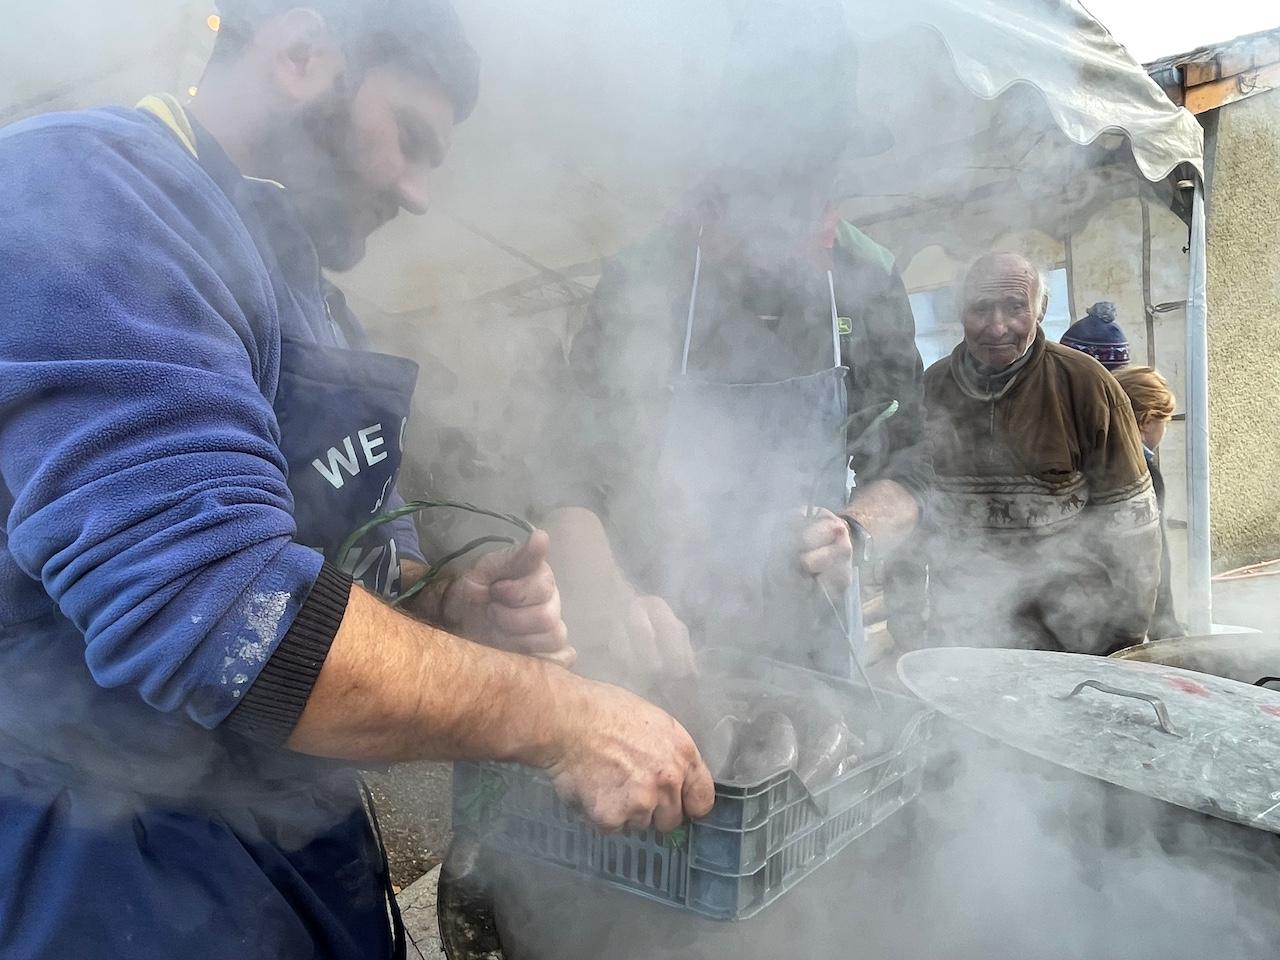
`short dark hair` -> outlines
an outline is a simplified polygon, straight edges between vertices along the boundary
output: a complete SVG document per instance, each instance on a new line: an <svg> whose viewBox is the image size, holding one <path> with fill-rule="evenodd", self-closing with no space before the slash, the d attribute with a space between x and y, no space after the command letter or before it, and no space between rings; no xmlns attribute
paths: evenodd
<svg viewBox="0 0 1280 960"><path fill-rule="evenodd" d="M356 69L361 70L387 63L400 65L439 81L452 102L459 123L472 113L479 95L479 57L467 39L461 20L449 0L216 0L222 20L210 63L228 62L239 56L251 40L257 25L267 18L299 7L314 10L327 20Z"/></svg>

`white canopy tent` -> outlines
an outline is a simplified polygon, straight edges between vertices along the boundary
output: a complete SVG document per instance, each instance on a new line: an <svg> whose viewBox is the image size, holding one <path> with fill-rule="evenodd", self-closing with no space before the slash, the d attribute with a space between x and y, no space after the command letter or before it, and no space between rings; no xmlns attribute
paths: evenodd
<svg viewBox="0 0 1280 960"><path fill-rule="evenodd" d="M894 146L874 157L850 155L843 164L839 191L843 213L893 252L905 273L930 258L958 262L1021 233L1035 232L1065 246L1068 275L1092 220L1123 200L1141 203L1143 226L1126 251L1100 242L1098 256L1126 263L1128 283L1140 272L1137 330L1149 356L1181 369L1186 412L1187 550L1193 632L1208 632L1210 591L1207 385L1201 130L1192 115L1172 105L1145 72L1075 0L649 0L643 4L571 0L512 5L491 0L456 0L485 63L484 94L436 185L432 216L395 221L372 245L367 263L341 281L375 327L407 353L440 361L462 383L432 411L437 421L517 437L529 426L502 421L528 356L523 339L531 329L562 350L603 259L646 234L723 155L725 116L751 117L755 97L815 96L804 81L816 59L855 36L860 65L855 82L822 86L816 96L852 117L861 113L889 126ZM182 92L195 83L212 35L205 21L213 4L138 0L104 10L86 0L62 0L48 8L23 10L0 38L0 121L45 108L127 99L160 88ZM792 57L768 90L740 82L744 63L777 62L779 49ZM1177 348L1166 347L1172 317L1181 321ZM488 383L483 392L468 388L476 376ZM65 56L35 55L36 44ZM421 403L433 402L426 382Z"/></svg>

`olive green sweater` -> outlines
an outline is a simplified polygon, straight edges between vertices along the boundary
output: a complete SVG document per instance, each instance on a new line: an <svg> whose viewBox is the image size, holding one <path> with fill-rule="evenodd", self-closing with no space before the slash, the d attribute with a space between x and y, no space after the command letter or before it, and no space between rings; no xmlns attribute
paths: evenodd
<svg viewBox="0 0 1280 960"><path fill-rule="evenodd" d="M967 361L964 344L925 373L926 439L935 475L923 540L929 575L928 638L934 644L1011 646L1098 653L1141 641L1147 632L1159 579L1160 538L1157 507L1137 427L1128 399L1114 378L1090 356L1047 342L1040 331L1025 362L1011 378L983 379Z"/></svg>

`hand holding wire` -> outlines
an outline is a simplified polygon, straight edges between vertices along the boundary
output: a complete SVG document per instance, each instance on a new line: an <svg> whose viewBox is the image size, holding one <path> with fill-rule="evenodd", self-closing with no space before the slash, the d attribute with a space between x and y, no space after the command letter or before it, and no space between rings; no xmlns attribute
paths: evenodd
<svg viewBox="0 0 1280 960"><path fill-rule="evenodd" d="M827 589L836 594L841 594L852 586L853 580L853 561L854 549L848 526L830 510L819 509L807 519L800 533L799 562L804 572L817 578Z"/></svg>

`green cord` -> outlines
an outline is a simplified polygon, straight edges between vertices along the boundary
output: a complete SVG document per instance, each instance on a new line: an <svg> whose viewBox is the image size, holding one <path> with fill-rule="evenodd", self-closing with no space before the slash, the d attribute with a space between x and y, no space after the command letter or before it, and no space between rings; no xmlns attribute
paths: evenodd
<svg viewBox="0 0 1280 960"><path fill-rule="evenodd" d="M689 838L689 828L687 824L684 824L665 835L665 845L674 850L683 850L687 846Z"/></svg>
<svg viewBox="0 0 1280 960"><path fill-rule="evenodd" d="M827 470L842 461L847 462L852 455L872 434L880 426L898 413L901 404L896 400L892 400L870 423L851 444L846 444L841 453L822 464L814 473L809 492L808 502L805 509L806 517L813 517L817 511L816 502L819 486L824 474ZM851 424L864 415L871 407L865 407L844 419L836 433L836 437L843 437Z"/></svg>
<svg viewBox="0 0 1280 960"><path fill-rule="evenodd" d="M351 551L362 538L378 527L404 517L439 508L455 509L505 522L531 535L534 531L533 525L517 515L488 510L466 502L442 500L418 500L379 515L359 527L346 538L338 549L336 565L341 568L346 562ZM483 546L494 544L514 545L516 541L508 536L485 536L473 540L430 565L426 574L410 588L401 592L392 603L392 607L399 607L418 594L442 575L448 564Z"/></svg>
<svg viewBox="0 0 1280 960"><path fill-rule="evenodd" d="M898 400L892 400L872 421L862 432L854 443L854 446L881 424L896 415L900 408ZM874 405L860 409L847 417L835 432L837 437L843 437L850 426L864 415L868 410L873 409Z"/></svg>
<svg viewBox="0 0 1280 960"><path fill-rule="evenodd" d="M527 521L515 515L488 510L465 502L441 500L421 500L407 503L400 507L377 516L359 527L347 537L338 549L336 562L339 567L344 565L350 552L363 537L376 528L404 517L432 509L443 508L456 509L478 515L490 517L510 524L531 535L535 528Z"/></svg>

